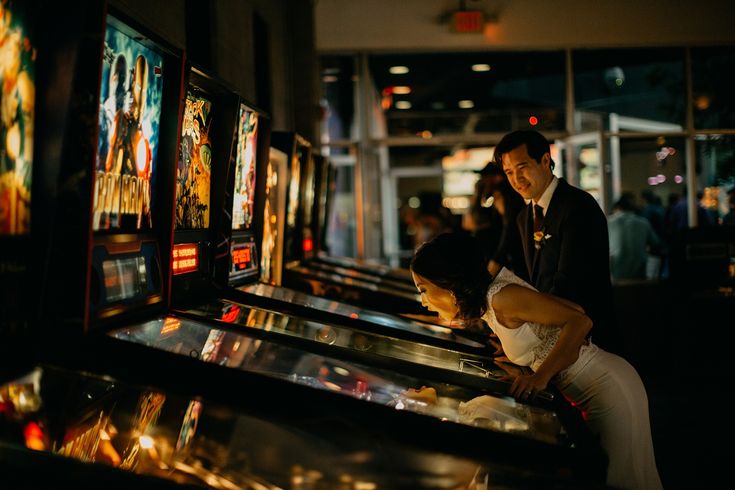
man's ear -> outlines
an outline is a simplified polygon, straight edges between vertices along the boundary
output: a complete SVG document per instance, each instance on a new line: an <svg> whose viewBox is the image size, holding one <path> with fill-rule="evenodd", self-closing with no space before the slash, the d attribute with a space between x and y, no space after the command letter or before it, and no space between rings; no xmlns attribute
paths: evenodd
<svg viewBox="0 0 735 490"><path fill-rule="evenodd" d="M540 162L544 167L548 167L550 170L551 160L550 154L551 153L547 152L542 155L541 162Z"/></svg>

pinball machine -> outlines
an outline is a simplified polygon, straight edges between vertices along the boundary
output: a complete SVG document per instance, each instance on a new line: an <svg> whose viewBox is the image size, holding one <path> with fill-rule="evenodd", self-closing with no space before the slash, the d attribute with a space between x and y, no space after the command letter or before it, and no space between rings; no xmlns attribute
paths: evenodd
<svg viewBox="0 0 735 490"><path fill-rule="evenodd" d="M293 133L275 133L276 137L286 138L291 146L291 156L271 146L267 154L267 161L260 185L262 189L254 194L261 196L256 204L257 214L262 214L260 277L229 275L225 274L215 280L221 289L220 296L224 299L237 303L249 304L253 303L303 316L319 316L321 321L385 334L391 337L397 337L488 357L491 352L481 336L427 321L421 321L312 294L296 289L283 286L282 279L286 263L292 262L301 247L295 237L295 231L312 220L305 218L297 221L300 189L292 175L301 175L301 165L293 148L302 139ZM312 216L323 216L324 209L315 206ZM308 145L303 141L301 154L306 154ZM317 230L310 236L315 237L321 233ZM286 210L297 209L290 215ZM264 154L258 145L258 152Z"/></svg>
<svg viewBox="0 0 735 490"><path fill-rule="evenodd" d="M40 251L35 248L35 237L43 234L42 208L38 203L43 200L41 181L43 176L34 170L34 135L41 130L34 111L38 73L36 55L40 42L38 34L42 26L32 15L39 2L5 2L0 8L0 15L3 20L3 28L0 32L0 57L3 61L3 69L0 73L0 103L3 115L0 125L0 251L0 353L5 358L13 353L11 349L6 349L12 339L24 339L29 333L32 313L37 307L37 296L33 296L31 278L39 273L36 260Z"/></svg>
<svg viewBox="0 0 735 490"><path fill-rule="evenodd" d="M314 232L314 227L318 220L318 214L314 212L314 205L317 201L315 175L316 167L311 144L297 133L289 132L274 132L271 138L272 146L286 154L289 164L287 170L288 189L285 211L283 261L283 285L306 292L310 294L339 300L365 307L389 312L421 314L426 313L413 284L349 270L314 260L316 256L315 242L318 237Z"/></svg>
<svg viewBox="0 0 735 490"><path fill-rule="evenodd" d="M327 243L328 218L336 211L333 206L334 201L333 196L335 172L327 156L315 154L314 159L315 202L313 212L315 219L313 223L314 248L315 252L313 259L316 263L324 263L346 271L353 271L386 280L393 284L401 284L415 287L409 269L403 268L390 267L377 261L358 259L350 257L331 255Z"/></svg>
<svg viewBox="0 0 735 490"><path fill-rule="evenodd" d="M402 425L402 413L420 414L417 424L431 426L444 419L455 422L437 449L469 427L505 434L504 412L513 412L518 403L502 395L507 392L508 382L486 369L486 358L377 335L369 336L362 332L324 323L319 314L295 315L258 301L246 306L216 299L207 305L176 309L159 316L107 329L104 335L111 345L123 342L128 345L115 348L135 351L143 345L148 352L135 355L178 364L193 362L191 378L200 378L197 388L225 392L227 387L204 375L206 365L213 364L239 386L266 386L267 398L249 402L270 404L281 397L269 393L281 390L288 399L300 399L299 407L316 402L320 414L332 417L348 417L350 425L358 420L344 414L366 411L372 423L359 422L382 434L391 424L388 419L397 416L395 424ZM210 225L198 239L191 229L181 230L174 224L171 274L173 278L171 294L175 305L191 304L185 292L198 291L208 269L218 277L225 271L228 283L259 279L260 264L256 242L264 240L265 230L258 233L259 219L264 220L263 188L256 184L266 171L257 165L257 155L267 143L267 118L241 97L236 100L236 118L228 137L210 138L212 160L211 189L225 181L220 217L210 216ZM577 412L549 393L532 404L523 404L524 431L518 443L523 445L532 440L558 455L571 450L573 465L586 460L574 468L575 476L585 475L586 467L596 468L576 447L590 448L582 421L573 417ZM431 386L443 401L436 405L417 403L407 395L420 386ZM177 265L177 259L189 260L191 254L176 254L177 245L200 244L197 256L209 256L208 266L193 267L204 260ZM471 451L480 460L487 457L480 435ZM191 77L188 84L201 83L204 93L216 93L214 78L208 86L200 79ZM184 157L187 145L179 144L179 166ZM345 413L341 403L360 402ZM466 416L461 410L482 412L483 416ZM499 419L484 426L477 421L481 418ZM174 217L183 216L177 200ZM185 112L181 135L185 135L187 125ZM472 403L472 408L461 409L460 403ZM189 238L179 240L183 230ZM328 342L333 335L341 341ZM310 388L301 393L296 387ZM229 236L220 230L233 230Z"/></svg>
<svg viewBox="0 0 735 490"><path fill-rule="evenodd" d="M527 489L545 482L572 488L601 481L601 460L583 436L555 410L495 396L480 389L408 375L339 356L333 347L275 337L176 314L169 309L174 273L200 262L199 252L174 255L175 244L201 243L210 267L216 270L220 242L208 247L208 230L201 231L203 192L186 202L190 213L178 214L176 198L203 188L180 169L205 168L216 159L200 147L184 165L184 104L200 107L230 98L184 64L182 55L121 14L102 8L85 12L74 73L74 95L68 100L77 125L67 130L58 157L59 191L48 252L49 265L38 327L38 353L1 375L2 437L0 464L6 468L55 468L63 481L88 482L92 474L115 486L163 486L158 477L217 488L264 488L322 474L336 489L352 471L369 480L390 474L406 488L436 488L435 478L459 484L479 465L495 483ZM44 482L44 472L8 472L20 485ZM104 471L93 461L144 475L136 480ZM277 313L254 308L250 315L267 324L279 321ZM415 388L428 385L436 392L435 401L412 397ZM267 460L251 474L229 469L260 458ZM241 273L240 260L232 261L235 239L224 243L227 263ZM320 466L307 456L317 448L325 452ZM338 459L349 446L357 459ZM175 222L179 216L191 218L177 230ZM206 126L204 113L191 117ZM198 286L179 287L187 295ZM289 449L289 458L272 456ZM208 433L205 414L213 415ZM209 135L219 134L213 120ZM242 106L229 113L240 118ZM69 463L67 455L86 464Z"/></svg>
<svg viewBox="0 0 735 490"><path fill-rule="evenodd" d="M276 276L280 261L278 250L284 242L282 230L274 224L284 221L283 201L289 181L283 178L283 170L290 163L284 153L271 147L267 168L255 172L255 181L248 177L246 185L252 186L263 177L267 184L256 191L243 189L240 176L251 175L255 157L253 148L260 152L263 146L252 139L253 127L265 128L261 114L243 102L234 144L235 154L231 156L225 195L231 197L223 203L221 224L228 227L228 218L232 220L233 239L227 241L226 232L215 232L219 242L230 245L229 266L214 265L220 290L215 290L215 298L200 304L181 304L168 317L116 331L112 334L117 338L180 354L184 353L235 369L259 373L316 388L340 393L363 400L395 405L394 400L416 383L443 386L445 390L469 390L476 395L470 399L486 396L501 400L509 385L487 357L474 352L460 351L447 342L420 342L424 337L392 336L356 328L357 321L350 326L342 326L322 310L334 310L338 303L320 309L318 300L287 288L270 286L263 295L244 295L227 287L258 282L261 268ZM563 418L573 428L576 411L548 391L536 400L534 407ZM245 202L247 207L253 201L236 199L239 194L254 196L253 213L237 214ZM253 236L260 236L262 257L258 263L258 248L251 246ZM254 227L258 213L263 213L261 233ZM396 389L396 379L410 379ZM248 247L245 256L239 252L243 243ZM350 312L363 311L343 304ZM383 395L372 394L372 385ZM385 332L393 332L396 327L384 328ZM299 308L293 308L294 301L301 303ZM179 296L174 286L173 297ZM261 122L252 121L255 115Z"/></svg>

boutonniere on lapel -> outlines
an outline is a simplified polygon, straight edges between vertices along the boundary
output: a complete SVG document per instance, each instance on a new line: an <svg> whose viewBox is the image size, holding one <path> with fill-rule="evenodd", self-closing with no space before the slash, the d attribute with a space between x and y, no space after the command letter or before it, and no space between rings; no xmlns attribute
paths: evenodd
<svg viewBox="0 0 735 490"><path fill-rule="evenodd" d="M534 233L533 237L534 241L534 246L536 250L540 250L547 240L551 238L551 234L546 234L544 230L542 230Z"/></svg>

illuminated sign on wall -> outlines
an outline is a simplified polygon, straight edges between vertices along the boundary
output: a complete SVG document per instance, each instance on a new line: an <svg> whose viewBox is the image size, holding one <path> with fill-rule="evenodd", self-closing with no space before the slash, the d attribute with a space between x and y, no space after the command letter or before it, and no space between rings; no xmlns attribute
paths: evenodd
<svg viewBox="0 0 735 490"><path fill-rule="evenodd" d="M198 271L199 261L198 263L199 248L197 244L175 244L173 250L173 274L175 275Z"/></svg>

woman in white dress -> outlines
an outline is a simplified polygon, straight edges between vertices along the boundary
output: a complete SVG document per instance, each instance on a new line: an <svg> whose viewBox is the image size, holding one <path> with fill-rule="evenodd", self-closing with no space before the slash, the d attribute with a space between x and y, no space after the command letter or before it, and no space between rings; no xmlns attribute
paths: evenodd
<svg viewBox="0 0 735 490"><path fill-rule="evenodd" d="M586 338L592 326L591 320L578 305L554 296L537 292L534 288L507 269L503 269L493 278L488 270L477 240L467 234L445 233L419 247L411 263L413 279L421 295L423 305L446 320L483 318L501 341L505 355L513 363L531 368L530 374L520 374L513 381L509 394L522 401L531 398L552 383L579 409L590 428L597 435L609 458L606 484L620 489L661 489L662 485L656 466L651 435L646 390L636 370L624 359L599 348Z"/></svg>

